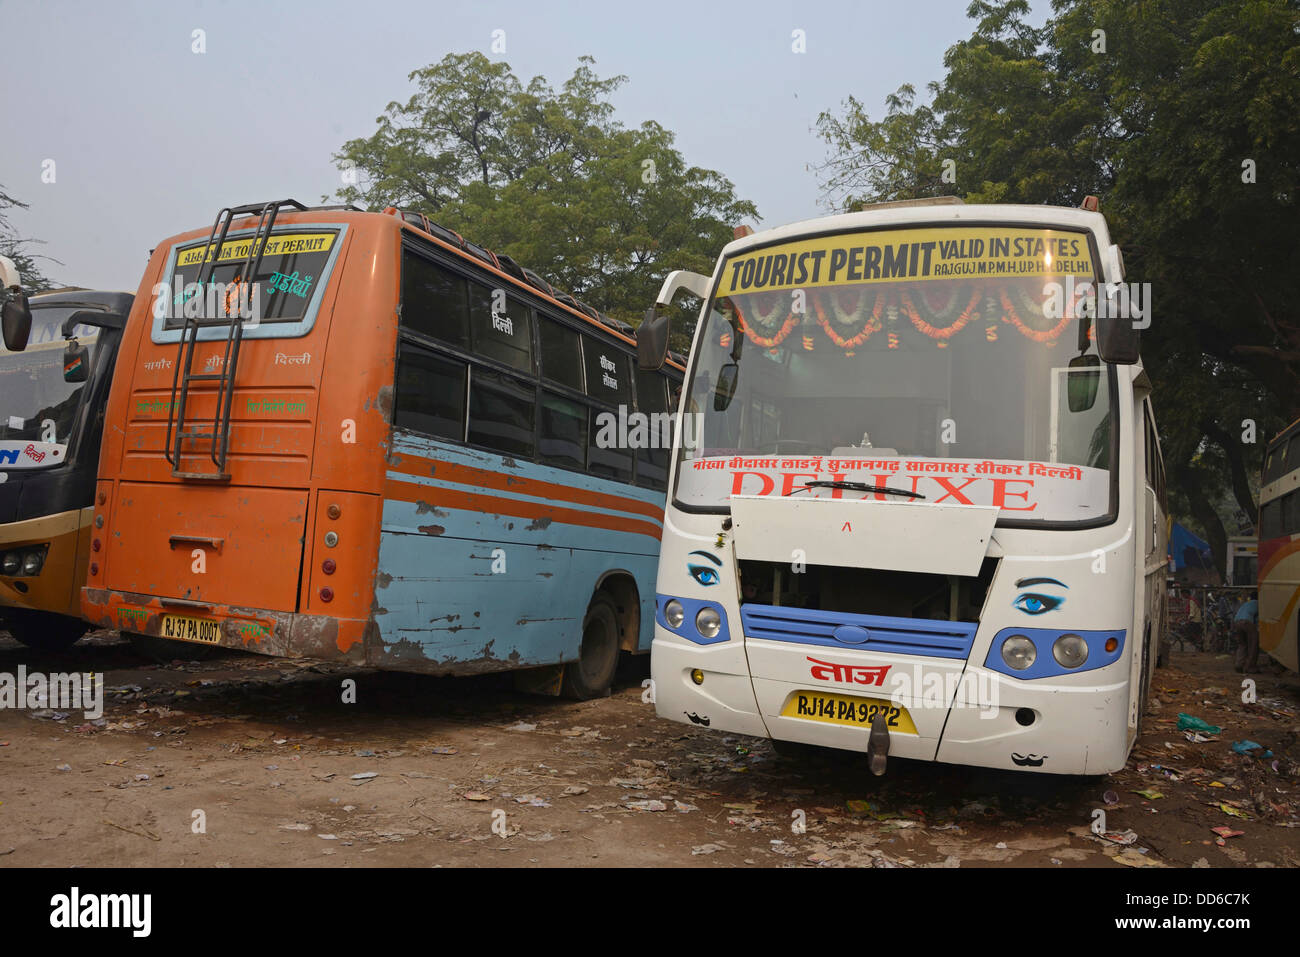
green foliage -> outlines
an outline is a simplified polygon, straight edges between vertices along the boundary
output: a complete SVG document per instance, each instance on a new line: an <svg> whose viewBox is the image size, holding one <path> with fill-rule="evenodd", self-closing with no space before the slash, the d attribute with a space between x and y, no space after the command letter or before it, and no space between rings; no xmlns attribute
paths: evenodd
<svg viewBox="0 0 1300 957"><path fill-rule="evenodd" d="M36 245L40 241L22 238L9 221L6 211L13 209L25 209L28 205L7 194L0 186L0 256L4 256L12 260L19 271L25 290L29 292L40 292L55 288L54 284L44 273L38 261L49 257L38 257L29 251L31 246Z"/></svg>
<svg viewBox="0 0 1300 957"><path fill-rule="evenodd" d="M637 323L669 270L683 268L708 273L735 225L758 216L754 204L739 199L731 182L715 171L689 166L674 145L674 134L651 121L629 129L614 119L610 97L627 78L597 76L592 59L583 57L572 75L557 91L540 76L523 85L506 64L471 53L451 55L410 75L418 90L405 103L389 103L372 137L347 141L335 158L342 168L355 163L358 182L339 191L338 198L376 209L391 205L420 211L477 243L509 256L605 313ZM695 315L682 308L675 326L674 346L688 346Z"/></svg>
<svg viewBox="0 0 1300 957"><path fill-rule="evenodd" d="M836 207L956 191L968 201L1077 205L1086 194L1099 195L1114 237L1124 248L1129 281L1152 283L1153 325L1144 333L1143 362L1151 376L1175 510L1204 527L1212 543L1224 534L1211 505L1226 491L1253 517L1249 475L1259 472L1265 440L1300 413L1300 116L1300 11L1283 0L1053 0L1053 16L1041 29L1028 26L1025 0L970 3L973 34L946 51L944 81L930 84L931 104L917 105L910 85L888 100L885 118L874 122L852 97L839 115L824 111L817 123L830 151L822 170L827 196ZM955 161L956 185L940 183L935 172L946 158ZM1242 442L1246 419L1256 422L1257 444ZM1253 160L1256 183L1243 182L1244 161Z"/></svg>

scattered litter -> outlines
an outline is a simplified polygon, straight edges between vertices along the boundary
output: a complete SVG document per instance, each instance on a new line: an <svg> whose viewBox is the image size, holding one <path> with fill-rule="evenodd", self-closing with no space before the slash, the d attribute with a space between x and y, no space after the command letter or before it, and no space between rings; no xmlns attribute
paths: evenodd
<svg viewBox="0 0 1300 957"><path fill-rule="evenodd" d="M355 755L361 757L376 757L376 752L369 749L364 749L353 752Z"/></svg>
<svg viewBox="0 0 1300 957"><path fill-rule="evenodd" d="M514 724L506 726L504 730L523 732L530 732L535 730L537 726L535 723L528 723L521 721L519 721Z"/></svg>
<svg viewBox="0 0 1300 957"><path fill-rule="evenodd" d="M1255 742L1248 740L1244 740L1231 743L1231 748L1235 753L1265 759L1273 758L1273 753L1271 750L1263 749L1263 746Z"/></svg>
<svg viewBox="0 0 1300 957"><path fill-rule="evenodd" d="M724 850L724 846L716 843L707 843L702 845L694 846L691 852L693 856L714 854L715 852Z"/></svg>
<svg viewBox="0 0 1300 957"><path fill-rule="evenodd" d="M1103 841L1123 846L1131 845L1135 843L1138 838L1137 833L1131 829L1127 829L1122 831L1108 831L1101 834L1093 835L1096 839Z"/></svg>
<svg viewBox="0 0 1300 957"><path fill-rule="evenodd" d="M1252 821L1252 816L1243 810L1228 803L1220 803L1214 806L1216 806L1225 813L1231 816Z"/></svg>
<svg viewBox="0 0 1300 957"><path fill-rule="evenodd" d="M323 840L338 840L337 836L333 834L318 834L317 837Z"/></svg>
<svg viewBox="0 0 1300 957"><path fill-rule="evenodd" d="M450 746L438 746L431 749L430 753L438 755L453 755L458 753L458 749Z"/></svg>
<svg viewBox="0 0 1300 957"><path fill-rule="evenodd" d="M1212 735L1218 735L1223 729L1218 726L1210 724L1197 717L1184 713L1180 712L1178 716L1177 729L1181 731L1191 730L1203 732Z"/></svg>
<svg viewBox="0 0 1300 957"><path fill-rule="evenodd" d="M1120 799L1117 793L1112 790L1107 790L1103 795L1102 799L1105 804L1109 806L1113 806L1119 803Z"/></svg>
<svg viewBox="0 0 1300 957"><path fill-rule="evenodd" d="M1228 826L1218 826L1210 829L1219 836L1220 840L1228 838L1243 836L1245 831L1235 830Z"/></svg>
<svg viewBox="0 0 1300 957"><path fill-rule="evenodd" d="M489 801L489 796L480 792L470 791L463 794L462 797L467 800L474 801Z"/></svg>
<svg viewBox="0 0 1300 957"><path fill-rule="evenodd" d="M312 825L305 823L290 823L279 825L280 829L295 831L307 831L311 830Z"/></svg>
<svg viewBox="0 0 1300 957"><path fill-rule="evenodd" d="M515 802L521 804L525 804L535 807L551 807L552 805L539 796L528 794L519 796L514 798Z"/></svg>
<svg viewBox="0 0 1300 957"><path fill-rule="evenodd" d="M378 777L378 772L361 772L356 774L351 775L351 780L357 781L368 780Z"/></svg>
<svg viewBox="0 0 1300 957"><path fill-rule="evenodd" d="M676 811L683 813L693 812L698 810L697 806L689 803L675 800L674 803Z"/></svg>
<svg viewBox="0 0 1300 957"><path fill-rule="evenodd" d="M55 770L62 771L71 771L72 769L70 765L65 763L57 766Z"/></svg>
<svg viewBox="0 0 1300 957"><path fill-rule="evenodd" d="M562 791L561 796L574 796L588 793L589 789L588 787L577 785L569 785Z"/></svg>
<svg viewBox="0 0 1300 957"><path fill-rule="evenodd" d="M1136 794L1149 800L1156 800L1164 798L1163 794L1157 790L1148 788L1149 789L1134 790L1132 793Z"/></svg>
<svg viewBox="0 0 1300 957"><path fill-rule="evenodd" d="M667 810L667 805L664 801L650 799L641 800L626 802L623 806L630 809L655 812Z"/></svg>

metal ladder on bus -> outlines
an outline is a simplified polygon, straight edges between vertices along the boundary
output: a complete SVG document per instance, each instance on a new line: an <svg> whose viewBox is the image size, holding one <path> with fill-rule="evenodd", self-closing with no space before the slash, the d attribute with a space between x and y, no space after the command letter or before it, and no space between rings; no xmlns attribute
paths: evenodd
<svg viewBox="0 0 1300 957"><path fill-rule="evenodd" d="M192 373L194 351L200 328L220 328L215 322L207 321L218 317L190 316L186 309L174 368L164 453L174 476L184 479L223 482L231 478L226 466L229 451L233 388L243 334L243 321L236 309L233 315L225 309L226 342L220 373ZM252 283L260 267L266 239L270 236L281 207L290 206L302 211L308 208L291 198L279 201L224 208L218 213L205 247L197 281L198 295L203 298L234 218L260 213L259 220L243 262L235 275L242 282ZM216 407L210 431L185 428L185 416L192 382L216 381ZM181 468L182 455L201 454L193 449L182 451L185 440L210 440L209 456L215 467L215 472L187 471Z"/></svg>

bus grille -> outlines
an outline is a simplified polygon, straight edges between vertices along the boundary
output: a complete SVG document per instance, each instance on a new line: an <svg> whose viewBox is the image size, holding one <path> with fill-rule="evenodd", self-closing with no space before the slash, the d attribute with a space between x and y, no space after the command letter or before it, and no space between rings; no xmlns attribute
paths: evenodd
<svg viewBox="0 0 1300 957"><path fill-rule="evenodd" d="M967 659L978 627L978 623L892 617L756 604L743 604L740 610L746 638L782 641L885 653L922 655L955 659Z"/></svg>

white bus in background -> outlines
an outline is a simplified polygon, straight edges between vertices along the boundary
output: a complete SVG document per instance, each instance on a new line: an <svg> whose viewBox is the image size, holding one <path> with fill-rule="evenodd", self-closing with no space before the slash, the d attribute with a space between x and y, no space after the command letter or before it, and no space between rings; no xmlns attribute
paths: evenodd
<svg viewBox="0 0 1300 957"><path fill-rule="evenodd" d="M637 334L641 367L658 368L667 344L668 320L661 310L683 289L703 298L679 417L659 568L651 673L658 715L708 729L771 738L776 745L816 745L868 753L872 770L882 774L887 756L1048 773L1099 774L1121 769L1136 737L1163 626L1165 562L1164 475L1137 331L1147 319L1122 318L1122 259L1091 196L1082 208L963 204L954 199L895 203L751 234L742 226L709 278L681 271L670 275ZM1151 306L1134 294L1130 314Z"/></svg>

